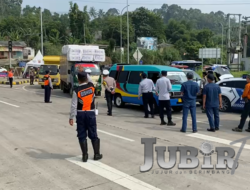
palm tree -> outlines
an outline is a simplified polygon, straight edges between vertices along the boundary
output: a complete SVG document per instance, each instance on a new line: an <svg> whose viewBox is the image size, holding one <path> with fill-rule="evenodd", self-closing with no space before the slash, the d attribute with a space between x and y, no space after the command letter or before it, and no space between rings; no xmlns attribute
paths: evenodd
<svg viewBox="0 0 250 190"><path fill-rule="evenodd" d="M60 37L58 30L54 36L49 36L49 40L53 45L57 45L61 43L62 39L62 37Z"/></svg>
<svg viewBox="0 0 250 190"><path fill-rule="evenodd" d="M71 36L67 38L67 44L79 44L80 42L80 40L74 37Z"/></svg>
<svg viewBox="0 0 250 190"><path fill-rule="evenodd" d="M104 13L103 9L100 9L98 13L98 17L101 18L103 18L105 15L105 11Z"/></svg>
<svg viewBox="0 0 250 190"><path fill-rule="evenodd" d="M89 11L89 15L93 18L95 19L97 16L97 12L95 8L93 7L91 7Z"/></svg>

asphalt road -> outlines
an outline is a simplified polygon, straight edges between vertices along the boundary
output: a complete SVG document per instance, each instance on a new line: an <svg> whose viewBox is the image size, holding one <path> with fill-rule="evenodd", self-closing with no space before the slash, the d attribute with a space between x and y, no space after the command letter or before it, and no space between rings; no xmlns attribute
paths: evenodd
<svg viewBox="0 0 250 190"><path fill-rule="evenodd" d="M160 126L160 119L143 119L143 111L140 107L131 105L121 109L114 108L113 118L106 116L107 111L105 101L103 97L96 99L99 103L99 114L97 118L99 136L101 140L101 152L104 158L97 162L92 161L93 151L89 140L89 155L90 159L88 163L82 163L80 157L81 153L76 136L76 127L69 126L68 121L71 97L57 89L52 92L52 104L43 104L43 90L38 86L14 86L12 90L7 86L0 85L0 92L0 190L81 190L85 189L94 190L178 190L188 189L193 190L201 189L206 190L212 189L217 190L225 189L230 190L241 189L250 189L249 183L250 171L250 139L246 144L239 158L239 165L232 176L229 170L204 170L200 168L203 163L203 155L198 153L200 164L197 169L178 170L179 155L175 166L171 171L161 169L157 163L155 150L154 165L151 171L144 173L140 172L140 166L144 165L144 146L141 142L141 138L157 138L157 146L191 146L200 149L202 142L209 141L214 147L231 147L238 153L241 144L229 145L232 141L241 139L250 135L248 132L234 133L231 129L237 126L240 118L240 113L221 113L221 130L215 133L207 133L208 123L206 116L197 108L198 131L197 135L192 133L190 120L187 134L180 133L182 118L182 113L173 113L173 121L177 123L176 127ZM211 162L215 165L217 161L217 154L213 153ZM167 163L169 160L169 155L167 151L164 156Z"/></svg>

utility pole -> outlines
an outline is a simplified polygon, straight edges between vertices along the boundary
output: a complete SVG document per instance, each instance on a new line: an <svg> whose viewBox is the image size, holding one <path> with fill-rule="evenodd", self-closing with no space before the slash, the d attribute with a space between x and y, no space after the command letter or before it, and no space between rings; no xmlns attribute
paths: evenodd
<svg viewBox="0 0 250 190"><path fill-rule="evenodd" d="M41 51L42 55L44 55L43 48L43 23L42 12L42 8L40 8L40 12L41 20L40 18L41 22Z"/></svg>
<svg viewBox="0 0 250 190"><path fill-rule="evenodd" d="M120 13L120 61L122 64L122 14L125 8L126 8L130 5L126 5L128 6L124 7Z"/></svg>
<svg viewBox="0 0 250 190"><path fill-rule="evenodd" d="M248 23L250 23L250 21L247 20L250 18L250 17L243 17L244 20L245 18L245 23L244 21L245 27L244 42L244 47L243 48L244 52L243 53L243 57L246 58L247 56L247 45L248 37L248 33L247 26L248 28Z"/></svg>
<svg viewBox="0 0 250 190"><path fill-rule="evenodd" d="M130 58L129 53L129 16L128 7L129 3L128 5L128 0L127 1L127 62L129 65L129 56Z"/></svg>
<svg viewBox="0 0 250 190"><path fill-rule="evenodd" d="M241 44L241 14L229 14L227 15L228 23L227 40L227 62L228 66L230 65L231 61L231 54L236 54L234 53L238 52L238 70L240 70L241 58L241 51L242 53ZM232 32L230 16L238 16L239 18L239 27L237 27L238 31L238 38L239 42L238 40L236 47L231 47L231 30Z"/></svg>
<svg viewBox="0 0 250 190"><path fill-rule="evenodd" d="M228 22L227 37L227 66L229 67L230 66L231 54L231 47L230 40L231 42L230 35L231 35L230 32L231 28L230 27L230 14L228 14L227 17Z"/></svg>
<svg viewBox="0 0 250 190"><path fill-rule="evenodd" d="M239 42L238 46L240 47L238 54L238 71L240 71L241 61L241 53L242 55L241 48L241 13L239 16Z"/></svg>
<svg viewBox="0 0 250 190"><path fill-rule="evenodd" d="M85 30L85 24L83 24L83 26L84 32L83 30L84 34L84 40L86 46L86 37L85 33L86 35Z"/></svg>
<svg viewBox="0 0 250 190"><path fill-rule="evenodd" d="M222 42L221 47L222 45L221 50L221 66L223 63L223 53L224 39L224 26L221 22L220 24L222 27Z"/></svg>

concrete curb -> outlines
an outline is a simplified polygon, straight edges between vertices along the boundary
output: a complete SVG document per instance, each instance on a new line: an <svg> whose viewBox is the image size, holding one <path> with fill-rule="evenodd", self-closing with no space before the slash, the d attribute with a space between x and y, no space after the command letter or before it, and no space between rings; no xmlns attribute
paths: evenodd
<svg viewBox="0 0 250 190"><path fill-rule="evenodd" d="M19 85L27 83L30 83L30 80L22 80L24 81L19 81L17 82L13 81L13 85ZM7 81L0 81L0 84L9 85L9 82ZM37 79L35 79L34 82L39 82L39 80Z"/></svg>

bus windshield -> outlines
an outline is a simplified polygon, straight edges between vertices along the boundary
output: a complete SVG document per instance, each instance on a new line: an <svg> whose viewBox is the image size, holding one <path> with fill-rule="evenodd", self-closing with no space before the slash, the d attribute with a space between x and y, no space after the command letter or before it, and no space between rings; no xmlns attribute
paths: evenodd
<svg viewBox="0 0 250 190"><path fill-rule="evenodd" d="M90 69L91 71L90 75L100 75L101 73L99 66L96 64L76 64L75 67L75 73L78 73L79 67L83 67L84 72L86 69Z"/></svg>
<svg viewBox="0 0 250 190"><path fill-rule="evenodd" d="M170 80L171 84L181 84L187 81L187 78L184 72L167 72L167 78Z"/></svg>
<svg viewBox="0 0 250 190"><path fill-rule="evenodd" d="M40 75L45 75L46 73L46 71L50 71L50 75L57 75L58 73L58 66L56 65L41 65L39 72Z"/></svg>

